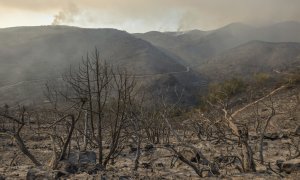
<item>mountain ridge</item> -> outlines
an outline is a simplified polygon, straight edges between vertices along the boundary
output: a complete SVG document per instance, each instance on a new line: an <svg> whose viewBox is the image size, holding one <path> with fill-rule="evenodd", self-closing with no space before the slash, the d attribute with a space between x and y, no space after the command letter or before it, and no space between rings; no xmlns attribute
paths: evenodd
<svg viewBox="0 0 300 180"><path fill-rule="evenodd" d="M172 53L178 56L183 60L182 64L200 65L201 63L205 63L205 59L209 58L224 52L238 46L246 43L250 41L257 40L275 42L300 42L300 22L283 22L279 23L260 27L253 27L249 25L241 23L233 23L212 31L200 31L203 35L197 35L190 40L187 38L179 39L183 36L173 36L167 35L163 33L156 32L155 36L152 34L135 34L136 36L149 42L156 46L160 47L167 50ZM175 43L175 46L171 45ZM183 33L187 34L188 32Z"/></svg>
<svg viewBox="0 0 300 180"><path fill-rule="evenodd" d="M300 43L288 42L267 42L254 40L234 48L228 51L206 60L206 64L198 67L198 71L216 80L224 79L237 76L244 77L250 77L254 74L263 72L272 74L276 70L284 71L296 65L300 65Z"/></svg>
<svg viewBox="0 0 300 180"><path fill-rule="evenodd" d="M300 23L294 22L285 22L258 28L241 23L233 23L212 31L195 30L180 32L163 32L153 31L145 33L137 33L131 34L127 32L109 28L84 28L69 26L33 26L5 28L0 29L0 86L33 80L56 78L69 69L70 64L77 65L80 61L82 56L86 56L87 52L92 52L96 46L99 50L102 58L117 66L127 67L130 73L149 79L143 83L153 84L153 88L158 87L163 88L160 84L192 90L188 93L205 91L209 80L228 78L231 75L239 75L247 77L259 71L270 72L272 68L283 67L288 68L294 63L298 64L298 56L300 37ZM11 86L6 92L16 88ZM22 84L22 86L29 88L29 86ZM295 42L289 42L292 38Z"/></svg>

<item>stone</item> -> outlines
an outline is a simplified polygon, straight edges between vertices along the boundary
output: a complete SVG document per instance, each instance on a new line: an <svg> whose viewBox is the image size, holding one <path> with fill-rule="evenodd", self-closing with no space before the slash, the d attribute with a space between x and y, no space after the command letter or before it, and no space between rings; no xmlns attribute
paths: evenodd
<svg viewBox="0 0 300 180"><path fill-rule="evenodd" d="M141 164L144 169L151 169L152 167L151 163L149 163L145 162Z"/></svg>
<svg viewBox="0 0 300 180"><path fill-rule="evenodd" d="M133 179L129 176L121 176L120 175L119 180L130 180Z"/></svg>
<svg viewBox="0 0 300 180"><path fill-rule="evenodd" d="M159 162L161 163L157 163L154 165L158 168L164 168L165 167L163 163Z"/></svg>
<svg viewBox="0 0 300 180"><path fill-rule="evenodd" d="M0 176L0 180L5 180L5 177L1 175Z"/></svg>
<svg viewBox="0 0 300 180"><path fill-rule="evenodd" d="M296 135L300 136L300 126L298 126L295 131L295 135Z"/></svg>
<svg viewBox="0 0 300 180"><path fill-rule="evenodd" d="M137 151L137 147L131 146L130 147L129 153L135 153Z"/></svg>
<svg viewBox="0 0 300 180"><path fill-rule="evenodd" d="M79 158L79 152L77 151L73 152L70 152L69 156L68 157L68 162L72 164L78 164Z"/></svg>
<svg viewBox="0 0 300 180"><path fill-rule="evenodd" d="M146 150L144 151L149 151L154 149L154 148L153 144L147 144L148 145L145 145L144 149Z"/></svg>
<svg viewBox="0 0 300 180"><path fill-rule="evenodd" d="M65 160L64 161L60 161L57 166L57 170L64 172L71 173L69 174L74 174L78 171L78 167L77 165Z"/></svg>
<svg viewBox="0 0 300 180"><path fill-rule="evenodd" d="M42 168L34 168L30 169L27 173L26 178L28 180L43 180L45 179L50 180L54 180L55 178L55 174L52 172L47 171Z"/></svg>
<svg viewBox="0 0 300 180"><path fill-rule="evenodd" d="M101 175L100 180L108 180L107 176L105 175Z"/></svg>
<svg viewBox="0 0 300 180"><path fill-rule="evenodd" d="M91 151L84 151L80 152L78 151L74 151L76 152L71 152L69 156L68 161L72 164L76 165L81 164L87 164L91 163L92 164L96 164L97 157L95 152Z"/></svg>
<svg viewBox="0 0 300 180"><path fill-rule="evenodd" d="M79 164L96 164L96 161L97 157L95 152L91 151L86 151L84 152L80 152L79 155Z"/></svg>
<svg viewBox="0 0 300 180"><path fill-rule="evenodd" d="M290 173L298 171L300 171L300 159L294 159L286 161L285 162L278 160L276 163L280 170L286 172L286 173Z"/></svg>
<svg viewBox="0 0 300 180"><path fill-rule="evenodd" d="M274 140L284 139L282 138L288 138L288 135L283 133L266 133L264 137L264 139L275 141Z"/></svg>
<svg viewBox="0 0 300 180"><path fill-rule="evenodd" d="M104 170L103 166L102 166L98 164L94 165L96 164L83 164L85 165L81 165L78 170L78 171L83 172L84 172L90 175L97 174L98 171L102 171Z"/></svg>
<svg viewBox="0 0 300 180"><path fill-rule="evenodd" d="M74 174L78 172L84 172L88 174L95 174L99 171L104 169L103 168L102 166L96 164L97 158L96 153L92 151L84 151L80 152L78 151L73 151L75 152L71 152L67 160L61 161L58 163L58 167L57 169L61 172L68 172L66 173Z"/></svg>

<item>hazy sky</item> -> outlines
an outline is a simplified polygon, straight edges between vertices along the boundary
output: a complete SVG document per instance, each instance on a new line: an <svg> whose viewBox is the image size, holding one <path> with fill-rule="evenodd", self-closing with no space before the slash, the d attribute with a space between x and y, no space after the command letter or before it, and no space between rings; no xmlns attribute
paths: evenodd
<svg viewBox="0 0 300 180"><path fill-rule="evenodd" d="M165 31L170 31L194 29L198 29L207 30L217 28L233 22L242 22L250 24L268 24L277 22L294 20L299 21L300 17L300 0L0 0L0 27L44 25L56 24L71 25L83 27L93 27L102 28L107 27L125 30L132 32L142 32L154 30Z"/></svg>

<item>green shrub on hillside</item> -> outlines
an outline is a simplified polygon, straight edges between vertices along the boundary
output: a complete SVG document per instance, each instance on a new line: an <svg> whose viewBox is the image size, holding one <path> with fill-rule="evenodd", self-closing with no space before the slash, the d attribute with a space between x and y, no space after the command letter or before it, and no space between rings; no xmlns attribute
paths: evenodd
<svg viewBox="0 0 300 180"><path fill-rule="evenodd" d="M233 78L225 81L221 83L216 83L209 85L209 91L207 96L207 100L208 100L211 102L215 102L219 100L223 100L228 99L239 93L243 92L246 88L246 84L245 83L242 79L237 78Z"/></svg>
<svg viewBox="0 0 300 180"><path fill-rule="evenodd" d="M300 71L298 72L290 73L287 78L288 83L291 85L293 85L300 84Z"/></svg>
<svg viewBox="0 0 300 180"><path fill-rule="evenodd" d="M256 84L258 85L262 85L266 83L271 77L270 74L266 73L257 73L253 75L253 78Z"/></svg>

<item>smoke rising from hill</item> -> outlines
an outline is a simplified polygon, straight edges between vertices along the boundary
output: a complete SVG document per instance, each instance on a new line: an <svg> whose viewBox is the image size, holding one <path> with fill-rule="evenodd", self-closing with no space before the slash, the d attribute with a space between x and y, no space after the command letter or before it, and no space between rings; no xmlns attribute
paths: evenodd
<svg viewBox="0 0 300 180"><path fill-rule="evenodd" d="M43 13L48 12L52 19L52 24L67 24L81 26L98 26L105 25L132 31L167 30L171 30L204 29L204 30L217 28L232 22L243 22L255 24L260 24L273 23L283 21L300 20L300 13L299 9L300 5L300 0L237 0L190 0L186 1L178 0L86 0L45 0L41 1L33 0L16 0L4 1L0 1L0 9L7 11L5 14L10 14L10 11L16 10L21 11L31 11Z"/></svg>
<svg viewBox="0 0 300 180"><path fill-rule="evenodd" d="M62 25L60 24L70 23L74 22L75 18L75 16L79 15L80 11L76 5L72 3L73 4L69 4L66 8L62 9L59 13L54 16L54 21L53 19L52 25Z"/></svg>

